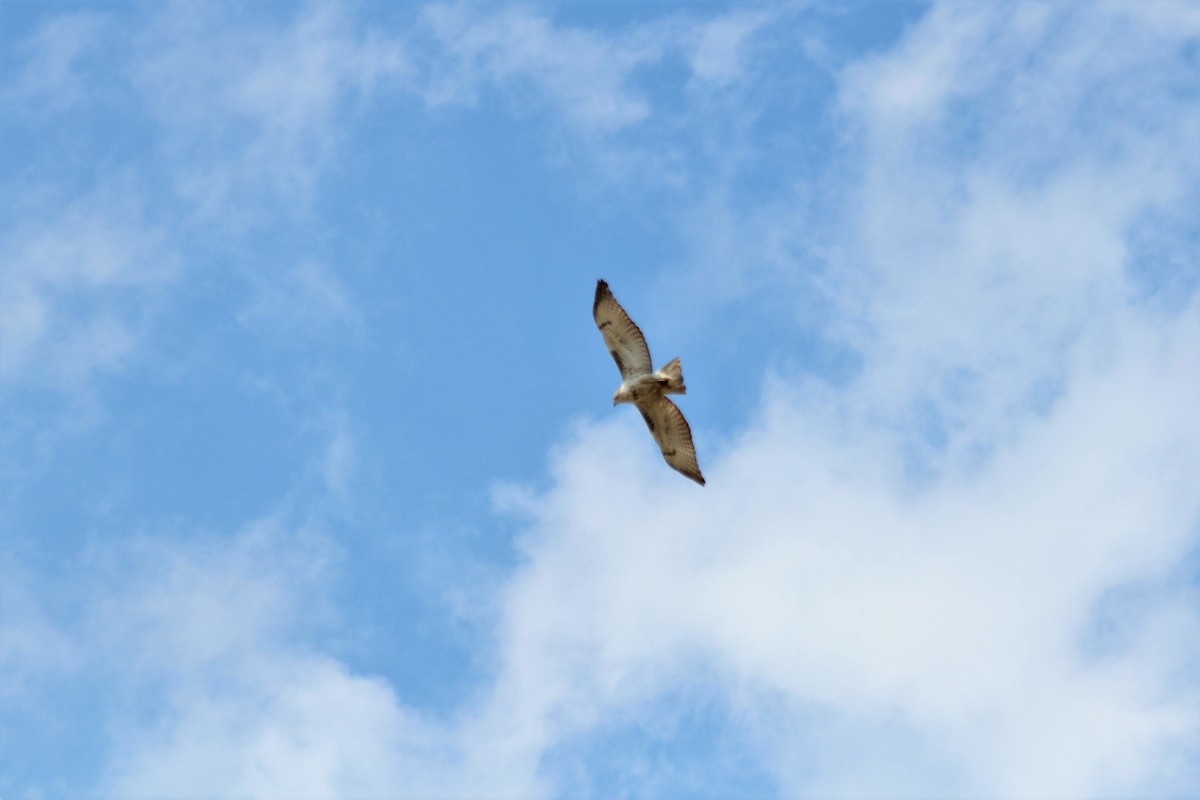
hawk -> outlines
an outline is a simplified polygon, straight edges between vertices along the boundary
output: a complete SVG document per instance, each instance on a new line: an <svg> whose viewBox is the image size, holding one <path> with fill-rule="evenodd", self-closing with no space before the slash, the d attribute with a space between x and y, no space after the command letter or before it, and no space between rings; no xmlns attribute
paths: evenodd
<svg viewBox="0 0 1200 800"><path fill-rule="evenodd" d="M621 373L623 381L613 397L613 404L630 403L636 404L669 466L701 485L706 483L700 471L689 425L679 408L665 394L686 394L680 359L676 357L658 371L654 371L649 350L642 332L612 294L606 281L598 280L593 307L594 319Z"/></svg>

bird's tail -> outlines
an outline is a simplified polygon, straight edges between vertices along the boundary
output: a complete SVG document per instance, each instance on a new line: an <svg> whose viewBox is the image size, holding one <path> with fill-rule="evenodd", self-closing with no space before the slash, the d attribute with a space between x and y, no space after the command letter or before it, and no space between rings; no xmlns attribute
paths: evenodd
<svg viewBox="0 0 1200 800"><path fill-rule="evenodd" d="M668 381L662 390L666 394L686 394L686 388L683 376L680 358L676 357L662 368L657 373Z"/></svg>

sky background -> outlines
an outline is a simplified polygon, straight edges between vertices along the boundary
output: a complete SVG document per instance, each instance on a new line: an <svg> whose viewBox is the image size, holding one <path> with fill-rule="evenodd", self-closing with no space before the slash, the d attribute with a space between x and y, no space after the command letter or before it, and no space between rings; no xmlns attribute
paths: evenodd
<svg viewBox="0 0 1200 800"><path fill-rule="evenodd" d="M892 2L765 4L40 3L0 0L0 799L56 797L1195 796L1200 788L1200 10L1196 2ZM609 404L620 379L589 314L595 281L602 276L644 330L658 364L681 355L704 489L668 469L634 410Z"/></svg>

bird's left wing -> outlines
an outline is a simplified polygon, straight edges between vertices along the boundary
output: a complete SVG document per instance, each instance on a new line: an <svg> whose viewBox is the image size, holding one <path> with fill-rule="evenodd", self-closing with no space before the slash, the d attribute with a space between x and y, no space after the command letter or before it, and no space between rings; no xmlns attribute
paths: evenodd
<svg viewBox="0 0 1200 800"><path fill-rule="evenodd" d="M705 485L705 480L700 471L689 424L679 408L668 398L660 395L655 399L637 404L667 463L674 469L701 485Z"/></svg>
<svg viewBox="0 0 1200 800"><path fill-rule="evenodd" d="M612 294L605 280L598 280L593 309L594 319L604 338L607 347L617 364L623 379L633 376L653 372L649 348L641 331Z"/></svg>

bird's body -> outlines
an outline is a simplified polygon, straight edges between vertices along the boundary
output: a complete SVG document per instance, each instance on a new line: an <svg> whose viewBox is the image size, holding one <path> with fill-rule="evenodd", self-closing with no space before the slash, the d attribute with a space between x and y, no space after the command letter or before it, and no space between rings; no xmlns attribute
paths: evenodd
<svg viewBox="0 0 1200 800"><path fill-rule="evenodd" d="M652 401L666 394L686 394L686 386L683 385L681 371L673 375L670 370L672 365L679 369L679 358L657 372L634 375L623 382L614 395L614 405L618 403L636 403Z"/></svg>
<svg viewBox="0 0 1200 800"><path fill-rule="evenodd" d="M641 331L616 300L605 281L599 280L597 286L593 309L594 318L621 373L623 381L613 397L613 404L631 403L637 406L659 446L664 458L670 466L701 485L705 482L698 465L689 425L680 410L666 395L686 393L680 359L676 357L660 370L654 371L648 347Z"/></svg>

